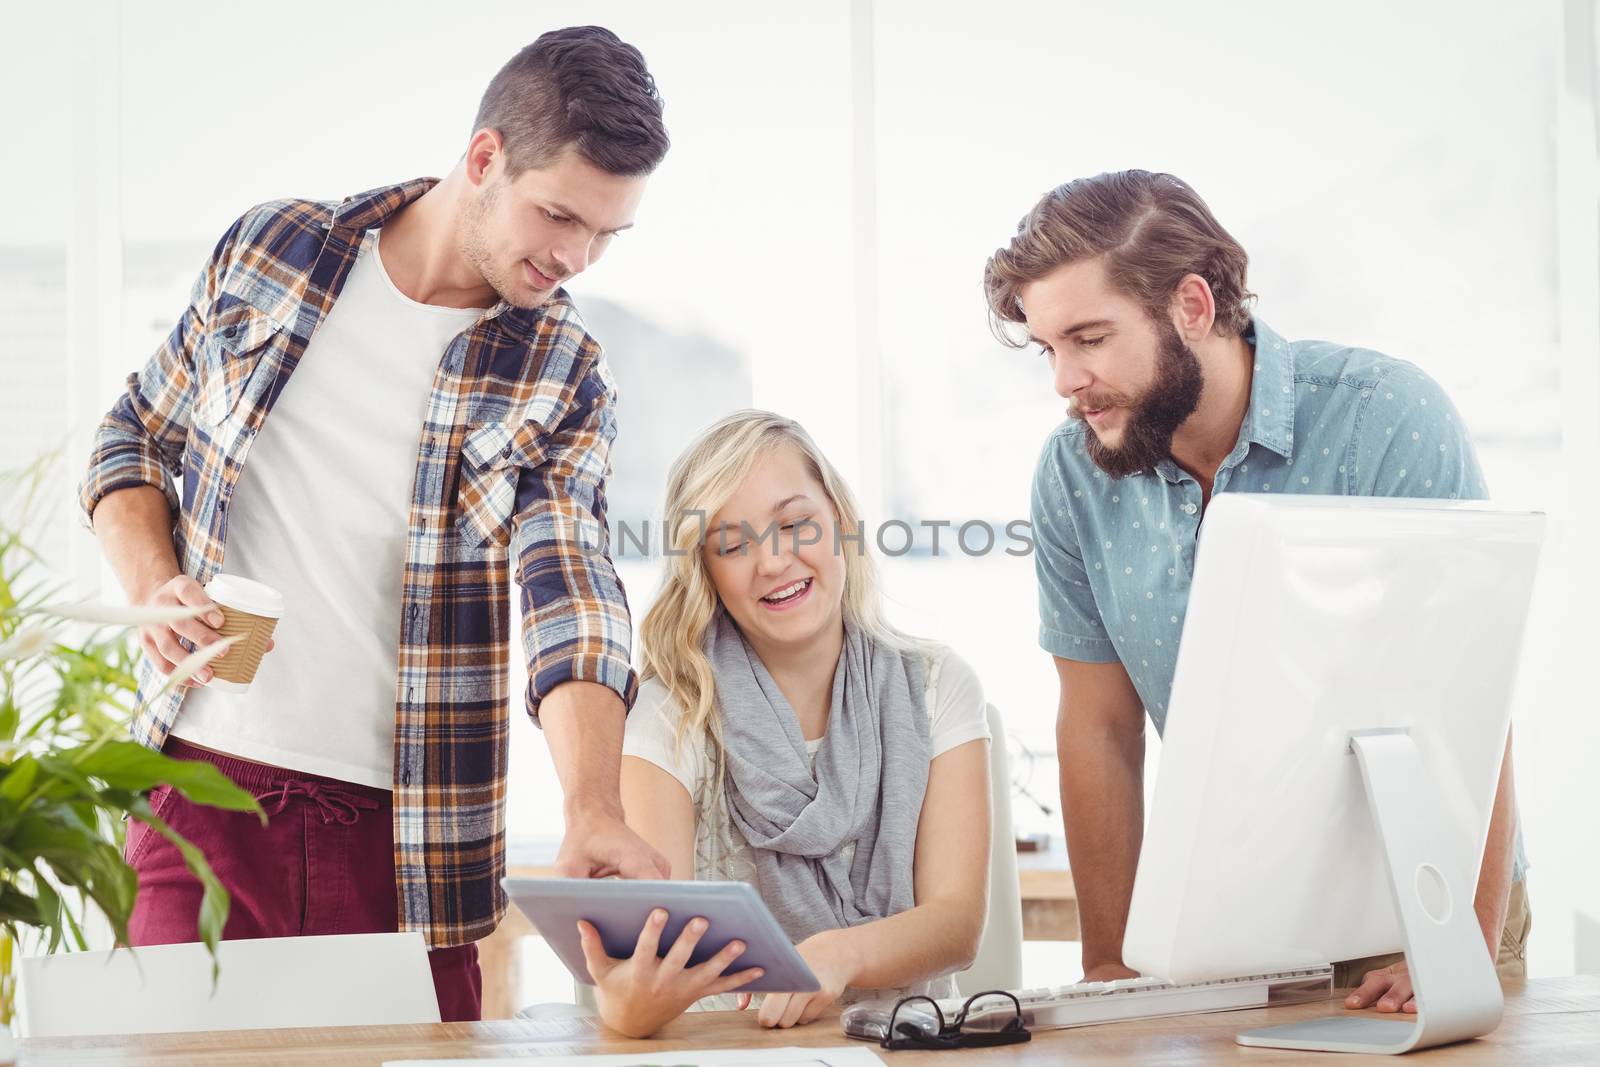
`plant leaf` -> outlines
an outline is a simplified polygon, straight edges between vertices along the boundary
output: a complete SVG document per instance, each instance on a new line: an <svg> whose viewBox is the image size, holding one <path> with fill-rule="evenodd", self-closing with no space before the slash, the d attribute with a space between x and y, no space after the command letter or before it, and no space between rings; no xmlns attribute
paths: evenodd
<svg viewBox="0 0 1600 1067"><path fill-rule="evenodd" d="M173 688L186 682L203 666L224 653L229 648L243 639L244 635L234 635L221 639L195 651L178 663L162 685L152 697L161 695Z"/></svg>
<svg viewBox="0 0 1600 1067"><path fill-rule="evenodd" d="M202 941L207 945L213 961L213 991L220 974L220 966L217 957L217 949L225 924L230 904L230 895L217 878L200 850L180 835L150 809L148 803L140 800L141 811L136 811L134 816L167 839L180 851L190 872L202 883L203 891L198 918L198 932Z"/></svg>
<svg viewBox="0 0 1600 1067"><path fill-rule="evenodd" d="M14 921L37 926L40 922L38 902L13 884L0 884L0 921L10 922Z"/></svg>
<svg viewBox="0 0 1600 1067"><path fill-rule="evenodd" d="M69 933L71 934L76 951L89 951L87 940L78 921L69 907L63 907L61 912ZM86 901L86 896L80 892L80 902Z"/></svg>
<svg viewBox="0 0 1600 1067"><path fill-rule="evenodd" d="M32 756L23 755L15 761L0 780L0 796L19 805L32 789L39 773L39 764Z"/></svg>
<svg viewBox="0 0 1600 1067"><path fill-rule="evenodd" d="M35 868L30 868L33 879L40 917L45 919L50 931L50 939L46 953L54 953L61 944L63 932L62 927L62 916L64 911L60 897L44 875Z"/></svg>
<svg viewBox="0 0 1600 1067"><path fill-rule="evenodd" d="M259 804L251 794L237 786L212 764L201 761L177 760L129 740L109 740L59 752L55 757L69 764L76 773L101 780L110 788L138 792L169 783L189 801L227 810L257 812L266 821ZM0 797L5 784L0 780Z"/></svg>
<svg viewBox="0 0 1600 1067"><path fill-rule="evenodd" d="M112 605L91 601L55 603L20 610L18 614L40 614L55 618L117 626L136 627L175 622L197 617L214 609L209 606L168 606Z"/></svg>
<svg viewBox="0 0 1600 1067"><path fill-rule="evenodd" d="M0 645L0 661L31 658L40 654L54 643L55 636L54 632L43 627L31 626L20 631L16 636Z"/></svg>
<svg viewBox="0 0 1600 1067"><path fill-rule="evenodd" d="M14 741L21 718L21 708L11 694L7 693L0 697L0 741L7 743Z"/></svg>

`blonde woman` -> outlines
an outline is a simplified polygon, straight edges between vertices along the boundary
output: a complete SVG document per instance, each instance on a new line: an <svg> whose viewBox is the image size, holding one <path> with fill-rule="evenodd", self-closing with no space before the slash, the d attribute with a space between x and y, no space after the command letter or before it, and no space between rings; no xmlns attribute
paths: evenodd
<svg viewBox="0 0 1600 1067"><path fill-rule="evenodd" d="M772 413L743 410L711 426L678 460L669 477L666 516L672 548L661 593L643 622L644 680L626 729L620 784L628 825L668 858L676 879L741 880L754 883L821 983L818 993L767 995L758 1012L762 1026L785 1027L812 1021L836 1001L897 993L954 994L951 974L967 966L976 952L986 913L989 830L988 733L981 687L971 667L948 649L899 634L882 617L878 578L853 496L800 425ZM664 912L656 911L628 960L608 958L593 927L579 925L603 1020L624 1035L645 1037L705 997L727 994L760 976L757 969L737 970L738 942L697 967L684 966L706 927L699 919L658 959Z"/></svg>

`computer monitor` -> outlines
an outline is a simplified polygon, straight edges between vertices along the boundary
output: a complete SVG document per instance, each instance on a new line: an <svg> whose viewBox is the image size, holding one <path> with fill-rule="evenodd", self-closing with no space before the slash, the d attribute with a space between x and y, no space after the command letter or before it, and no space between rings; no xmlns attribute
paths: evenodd
<svg viewBox="0 0 1600 1067"><path fill-rule="evenodd" d="M1141 972L1183 982L1311 965L1406 950L1419 1005L1417 1020L1345 1016L1240 1035L1241 1043L1316 1050L1396 1052L1476 1035L1497 1026L1503 1001L1472 904L1509 724L1516 672L1544 527L1543 515L1466 502L1229 494L1212 499L1202 527L1155 790L1130 906L1123 960Z"/></svg>

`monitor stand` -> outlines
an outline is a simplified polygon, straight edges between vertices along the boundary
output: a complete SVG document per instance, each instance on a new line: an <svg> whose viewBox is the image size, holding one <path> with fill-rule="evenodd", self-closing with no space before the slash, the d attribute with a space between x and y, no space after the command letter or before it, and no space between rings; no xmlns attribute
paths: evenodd
<svg viewBox="0 0 1600 1067"><path fill-rule="evenodd" d="M1434 780L1407 730L1358 731L1351 736L1350 749L1358 759L1390 878L1418 1009L1415 1015L1389 1019L1350 1014L1240 1032L1235 1039L1239 1045L1314 1051L1395 1054L1476 1037L1494 1030L1503 1015L1503 994L1473 907L1477 873L1469 850L1459 846L1459 834L1443 819Z"/></svg>

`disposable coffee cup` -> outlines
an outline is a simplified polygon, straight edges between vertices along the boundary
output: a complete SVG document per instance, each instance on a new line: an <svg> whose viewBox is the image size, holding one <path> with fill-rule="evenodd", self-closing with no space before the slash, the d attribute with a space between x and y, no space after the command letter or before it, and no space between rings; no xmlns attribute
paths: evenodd
<svg viewBox="0 0 1600 1067"><path fill-rule="evenodd" d="M281 593L265 584L233 575L218 574L204 587L207 594L217 605L225 619L218 632L224 637L238 636L240 640L208 664L214 673L208 687L231 693L247 692L257 671L276 626L284 611L284 600Z"/></svg>

